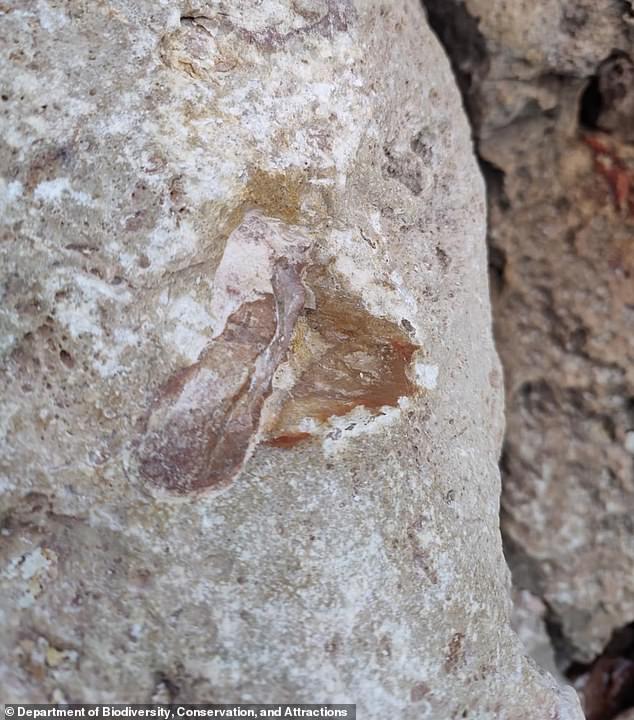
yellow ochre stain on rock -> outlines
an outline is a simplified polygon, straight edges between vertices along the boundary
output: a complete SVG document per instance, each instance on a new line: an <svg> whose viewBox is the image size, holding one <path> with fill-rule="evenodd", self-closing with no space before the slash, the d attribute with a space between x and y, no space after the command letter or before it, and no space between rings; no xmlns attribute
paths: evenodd
<svg viewBox="0 0 634 720"><path fill-rule="evenodd" d="M283 220L291 224L298 224L300 217L301 201L307 178L301 170L291 169L284 172L268 172L261 169L256 169L250 174L244 195L244 203L249 209L258 208L266 215Z"/></svg>
<svg viewBox="0 0 634 720"><path fill-rule="evenodd" d="M292 225L300 224L301 207L308 181L306 173L298 168L290 168L283 172L269 172L257 167L249 170L249 177L238 197L237 205L225 207L219 218L219 239L224 251L224 245L233 231L241 225L247 212L251 210L259 210L266 216L280 220Z"/></svg>

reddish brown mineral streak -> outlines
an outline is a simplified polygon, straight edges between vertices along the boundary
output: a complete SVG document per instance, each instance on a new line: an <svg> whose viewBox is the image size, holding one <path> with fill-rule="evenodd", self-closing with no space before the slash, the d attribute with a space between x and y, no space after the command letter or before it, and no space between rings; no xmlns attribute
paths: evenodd
<svg viewBox="0 0 634 720"><path fill-rule="evenodd" d="M176 372L160 389L147 422L146 432L139 451L141 475L153 483L180 495L221 486L230 482L242 466L257 430L264 400L270 394L272 375L287 353L293 329L304 303L304 291L297 266L282 258L275 265L272 281L274 294L241 306L228 320L224 331L201 355L196 364Z"/></svg>
<svg viewBox="0 0 634 720"><path fill-rule="evenodd" d="M289 448L299 444L306 440L310 439L311 434L307 432L298 432L296 433L276 436L266 441L266 444L272 447L281 448Z"/></svg>
<svg viewBox="0 0 634 720"><path fill-rule="evenodd" d="M304 418L311 418L319 422L326 422L330 417L346 415L357 407L363 407L376 413L386 406L396 407L401 397L413 395L417 390L407 374L414 354L418 349L398 325L368 313L359 300L341 292L333 280L316 271L308 275L308 282L315 294L317 309L306 314L305 323L324 350L319 355L314 355L298 379L281 410L271 431L274 437L270 444L280 447L291 447L306 438L300 427ZM296 339L295 344L302 350L304 341Z"/></svg>
<svg viewBox="0 0 634 720"><path fill-rule="evenodd" d="M634 173L629 171L618 155L617 151L608 145L606 141L596 136L586 135L583 141L593 150L595 171L605 179L612 192L616 208L620 212L625 213L629 210L630 215L634 218Z"/></svg>

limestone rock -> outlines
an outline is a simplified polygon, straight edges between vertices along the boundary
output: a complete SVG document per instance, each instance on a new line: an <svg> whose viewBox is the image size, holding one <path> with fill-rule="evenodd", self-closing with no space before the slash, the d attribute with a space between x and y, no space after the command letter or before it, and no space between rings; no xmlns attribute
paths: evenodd
<svg viewBox="0 0 634 720"><path fill-rule="evenodd" d="M630 4L610 0L522 3L511 9L508 3L471 0L443 3L427 0L431 18L452 53L474 122L480 151L488 177L490 225L489 235L496 337L507 378L507 438L503 459L503 528L517 585L545 600L551 625L559 626L562 660L588 662L600 653L614 632L634 619L634 255L634 149L632 132L634 29Z"/></svg>
<svg viewBox="0 0 634 720"><path fill-rule="evenodd" d="M17 701L306 701L357 702L360 718L483 718L580 718L575 702L525 657L509 623L509 582L498 529L498 455L502 434L502 386L491 334L486 276L484 191L448 63L415 0L386 3L343 0L246 1L12 0L2 5L2 358L2 636L8 652L1 660L2 697Z"/></svg>
<svg viewBox="0 0 634 720"><path fill-rule="evenodd" d="M551 640L547 630L548 610L542 600L528 591L514 589L512 594L513 602L513 609L511 618L512 626L517 633L528 654L533 658L538 665L546 670L564 686L566 681L556 664L556 660Z"/></svg>

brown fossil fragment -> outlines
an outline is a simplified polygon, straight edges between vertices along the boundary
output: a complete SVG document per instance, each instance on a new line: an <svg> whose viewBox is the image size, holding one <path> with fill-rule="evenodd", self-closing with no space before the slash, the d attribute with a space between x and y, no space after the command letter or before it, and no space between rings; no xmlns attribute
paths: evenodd
<svg viewBox="0 0 634 720"><path fill-rule="evenodd" d="M239 470L248 453L257 430L263 403L270 392L272 376L288 349L293 327L304 304L304 291L299 275L299 268L282 258L275 263L272 281L273 293L240 306L229 318L223 331L202 354L196 363L175 373L161 388L148 419L146 433L139 451L141 474L154 484L179 494L184 494L217 487L230 482Z"/></svg>
<svg viewBox="0 0 634 720"><path fill-rule="evenodd" d="M359 299L344 291L330 274L316 268L308 272L307 281L315 297L315 309L307 311L298 324L293 339L295 383L283 402L270 433L273 437L269 444L279 447L289 447L309 437L303 430L306 420L323 423L333 416L344 416L359 406L375 414L386 406L397 407L400 398L414 395L417 390L415 383L408 376L414 353L420 349L398 325L386 319L375 316L366 310Z"/></svg>

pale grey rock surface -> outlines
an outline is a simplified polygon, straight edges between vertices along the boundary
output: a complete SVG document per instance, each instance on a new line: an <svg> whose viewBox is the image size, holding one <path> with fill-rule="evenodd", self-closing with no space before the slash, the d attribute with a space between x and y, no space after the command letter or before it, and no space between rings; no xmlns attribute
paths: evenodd
<svg viewBox="0 0 634 720"><path fill-rule="evenodd" d="M355 702L363 718L580 718L577 702L526 659L510 624L509 580L498 529L499 478L496 464L502 437L502 380L491 337L486 267L484 190L449 65L415 0L391 3L306 0L292 2L50 1L2 2L1 178L3 302L1 625L6 653L0 661L1 695L14 701L304 701Z"/></svg>
<svg viewBox="0 0 634 720"><path fill-rule="evenodd" d="M488 179L490 248L496 338L506 374L507 437L503 460L502 526L517 586L543 599L560 645L561 660L588 662L601 653L613 633L634 620L634 309L634 153L632 128L634 101L634 32L632 4L614 0L517 3L484 0L426 1L434 23L452 55L470 112Z"/></svg>
<svg viewBox="0 0 634 720"><path fill-rule="evenodd" d="M514 589L512 594L513 604L511 619L512 626L518 635L526 651L535 661L538 665L546 670L563 685L568 684L557 665L553 645L547 630L547 608L541 599L526 590Z"/></svg>

